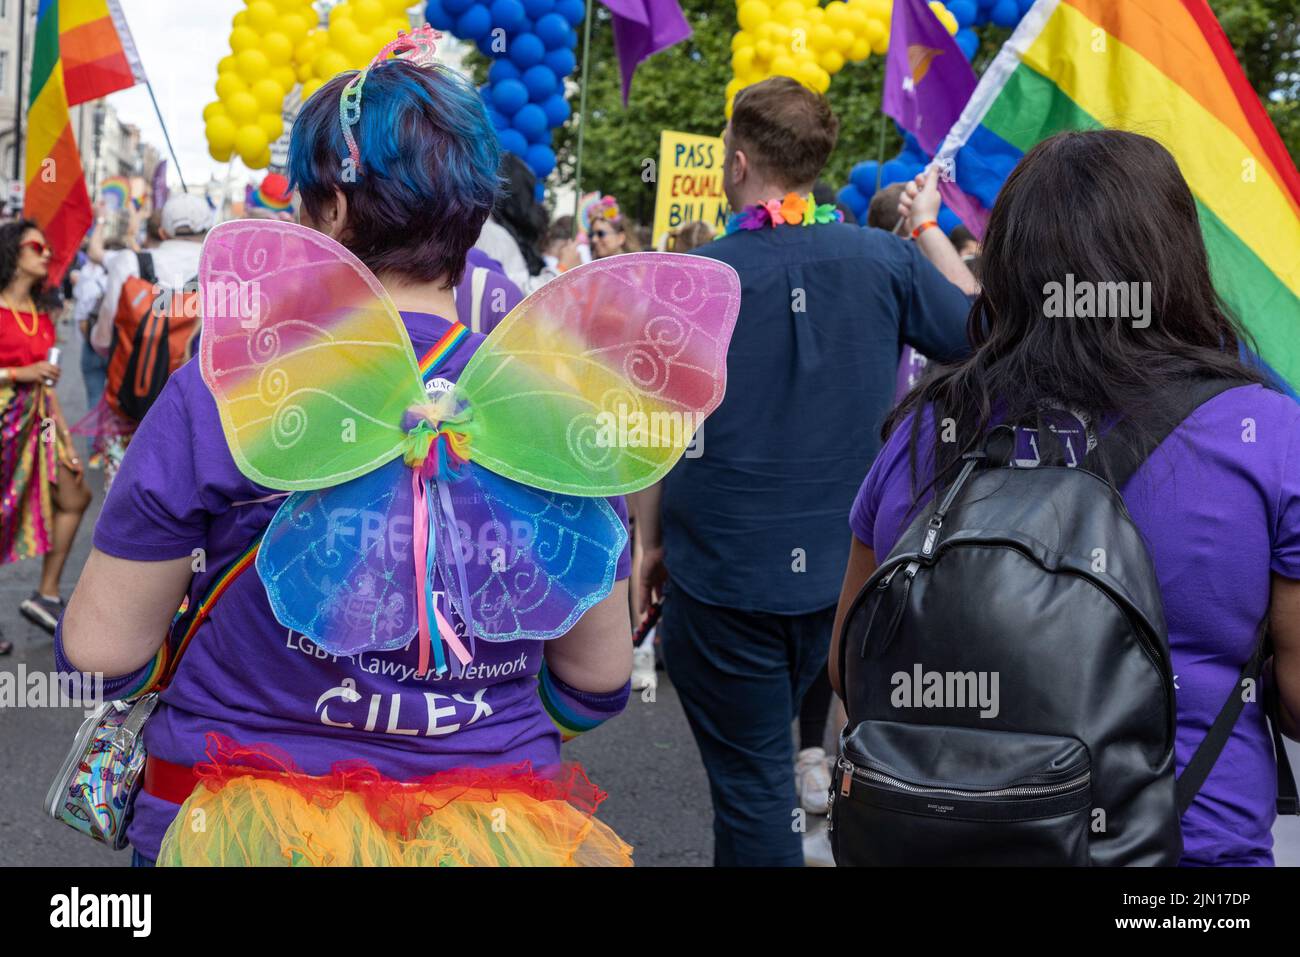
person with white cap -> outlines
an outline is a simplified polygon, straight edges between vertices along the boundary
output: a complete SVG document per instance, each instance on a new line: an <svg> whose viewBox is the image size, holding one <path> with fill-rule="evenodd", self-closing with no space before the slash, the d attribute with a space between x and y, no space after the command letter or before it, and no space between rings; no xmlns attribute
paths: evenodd
<svg viewBox="0 0 1300 957"><path fill-rule="evenodd" d="M213 226L214 211L206 199L186 193L176 193L168 199L161 211L161 243L150 252L158 285L166 290L180 291L188 281L197 275L201 246L207 232ZM141 276L139 255L117 255L109 265L105 295L90 339L92 347L102 355L108 355L113 339L113 327L122 288L129 278Z"/></svg>

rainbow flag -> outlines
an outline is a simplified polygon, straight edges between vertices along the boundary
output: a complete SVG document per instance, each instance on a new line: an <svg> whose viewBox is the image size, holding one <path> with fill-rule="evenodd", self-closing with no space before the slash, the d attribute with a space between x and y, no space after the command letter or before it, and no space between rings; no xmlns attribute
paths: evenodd
<svg viewBox="0 0 1300 957"><path fill-rule="evenodd" d="M59 0L59 34L68 102L71 107L145 81L142 65L126 20L117 0Z"/></svg>
<svg viewBox="0 0 1300 957"><path fill-rule="evenodd" d="M23 214L39 223L53 249L49 281L53 285L59 283L94 219L77 145L70 122L65 76L60 50L60 0L40 0L33 46L26 154L26 187Z"/></svg>
<svg viewBox="0 0 1300 957"><path fill-rule="evenodd" d="M938 160L953 162L957 184L977 207L970 216L959 210L968 226L980 232L1001 182L1025 151L1060 131L1117 128L1152 136L1172 151L1195 196L1216 285L1222 297L1256 339L1263 359L1293 385L1300 384L1300 174L1234 56L1230 43L1204 0L1037 0L988 70L939 151Z"/></svg>

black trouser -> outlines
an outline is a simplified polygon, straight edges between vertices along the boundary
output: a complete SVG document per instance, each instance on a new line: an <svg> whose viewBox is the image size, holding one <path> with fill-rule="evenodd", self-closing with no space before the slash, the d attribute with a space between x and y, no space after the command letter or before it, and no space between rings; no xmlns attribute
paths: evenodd
<svg viewBox="0 0 1300 957"><path fill-rule="evenodd" d="M664 607L663 650L667 671L681 699L708 774L714 807L715 866L802 866L803 813L795 790L791 726L803 697L819 672L826 668L835 607L804 615L784 615L738 611L697 601L677 587L671 587Z"/></svg>

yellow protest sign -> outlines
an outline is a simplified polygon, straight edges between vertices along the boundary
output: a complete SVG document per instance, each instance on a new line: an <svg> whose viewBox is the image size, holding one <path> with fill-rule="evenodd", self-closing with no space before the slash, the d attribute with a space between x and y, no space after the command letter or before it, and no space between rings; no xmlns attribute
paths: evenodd
<svg viewBox="0 0 1300 957"><path fill-rule="evenodd" d="M653 233L655 246L659 248L669 231L691 221L704 221L720 235L724 231L729 210L723 188L724 144L721 138L666 130L661 132L661 144L657 175L657 189Z"/></svg>

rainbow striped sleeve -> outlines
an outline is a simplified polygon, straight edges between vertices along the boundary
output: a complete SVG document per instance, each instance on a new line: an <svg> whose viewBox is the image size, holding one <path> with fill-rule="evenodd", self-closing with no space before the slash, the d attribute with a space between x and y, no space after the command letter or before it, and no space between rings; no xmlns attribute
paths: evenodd
<svg viewBox="0 0 1300 957"><path fill-rule="evenodd" d="M1172 151L1196 199L1216 285L1221 295L1257 341L1262 358L1293 385L1300 385L1300 202L1300 174L1244 74L1206 0L1037 0L984 76L963 113L939 151L939 160L952 159L959 188L963 183L963 158L969 156L1005 175L1025 151L1059 131L1116 128L1151 136ZM984 208L973 212L976 223L992 207L993 196L972 196Z"/></svg>
<svg viewBox="0 0 1300 957"><path fill-rule="evenodd" d="M585 692L570 686L552 674L544 661L538 676L539 696L544 709L561 734L562 740L566 742L596 727L621 713L625 708L630 695L630 681L619 691L601 694Z"/></svg>

